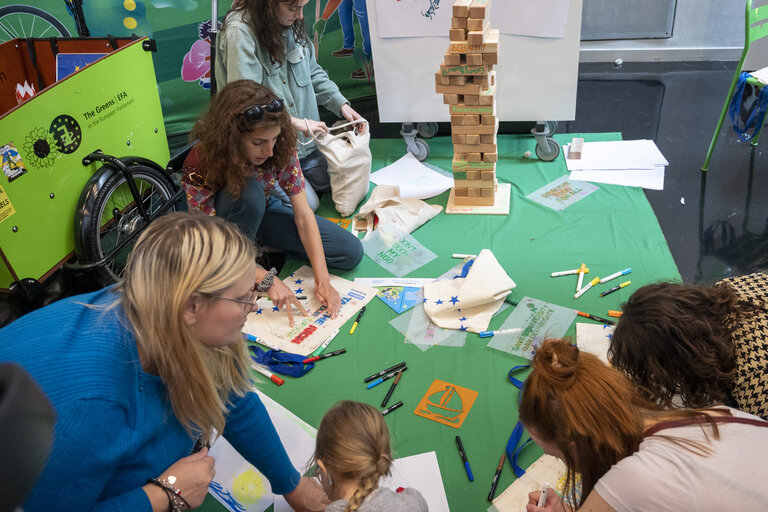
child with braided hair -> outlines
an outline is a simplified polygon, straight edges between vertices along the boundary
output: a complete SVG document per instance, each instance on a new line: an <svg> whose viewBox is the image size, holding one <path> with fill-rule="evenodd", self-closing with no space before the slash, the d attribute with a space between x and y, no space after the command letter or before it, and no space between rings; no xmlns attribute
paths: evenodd
<svg viewBox="0 0 768 512"><path fill-rule="evenodd" d="M378 487L380 477L389 475L392 462L389 431L382 415L376 408L364 403L352 401L341 401L326 412L317 431L316 448L313 459L319 469L320 479L326 493L332 501L325 512L380 512L393 511L428 512L428 507L422 495L415 489L407 488L397 493L389 489Z"/></svg>

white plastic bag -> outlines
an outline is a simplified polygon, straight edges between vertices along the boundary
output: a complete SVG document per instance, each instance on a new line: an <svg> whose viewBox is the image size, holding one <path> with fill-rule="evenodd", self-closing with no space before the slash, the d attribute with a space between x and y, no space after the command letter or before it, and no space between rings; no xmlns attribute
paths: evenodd
<svg viewBox="0 0 768 512"><path fill-rule="evenodd" d="M337 211L344 217L351 215L368 193L372 158L369 146L370 134L366 121L355 121L342 124L336 124L330 128L330 134L320 133L311 133L317 147L327 160L333 199ZM351 131L344 130L334 135L332 133L352 125L357 125L355 129ZM362 126L366 129L360 134Z"/></svg>

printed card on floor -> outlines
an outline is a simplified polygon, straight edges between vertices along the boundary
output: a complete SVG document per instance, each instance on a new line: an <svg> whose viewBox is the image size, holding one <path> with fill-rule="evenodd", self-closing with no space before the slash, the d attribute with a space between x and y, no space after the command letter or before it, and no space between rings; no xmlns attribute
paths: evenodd
<svg viewBox="0 0 768 512"><path fill-rule="evenodd" d="M526 196L526 198L558 211L561 211L576 202L582 199L599 188L591 183L569 179L569 176L565 175Z"/></svg>
<svg viewBox="0 0 768 512"><path fill-rule="evenodd" d="M337 319L332 319L327 310L313 294L314 286L314 277L311 267L302 266L283 281L298 296L306 296L308 300L301 301L308 313L306 318L295 308L293 312L294 326L290 328L286 312L280 310L267 298L262 298L257 302L258 308L248 315L243 331L256 338L257 342L270 348L283 350L287 352L308 356L327 339L335 329L339 328L351 318L376 295L376 289L359 286L338 276L330 275L330 283L338 292L341 298L341 306Z"/></svg>
<svg viewBox="0 0 768 512"><path fill-rule="evenodd" d="M456 428L461 426L478 396L478 392L440 380L435 379L414 411L416 415Z"/></svg>

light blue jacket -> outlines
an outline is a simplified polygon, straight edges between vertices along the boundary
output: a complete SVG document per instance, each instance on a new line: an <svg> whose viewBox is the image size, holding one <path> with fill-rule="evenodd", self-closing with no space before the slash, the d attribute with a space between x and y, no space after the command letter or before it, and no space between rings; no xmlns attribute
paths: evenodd
<svg viewBox="0 0 768 512"><path fill-rule="evenodd" d="M319 120L318 104L339 116L341 107L348 101L340 92L338 87L328 76L325 70L317 63L313 46L302 46L295 38L290 28L283 31L285 46L286 62L272 63L268 52L260 43L247 22L247 14L239 11L228 14L223 29L217 36L216 47L215 76L218 90L222 89L227 83L241 79L250 79L268 87L276 94L285 100L290 116ZM306 146L298 144L299 157L303 158L314 149L314 142ZM299 139L305 142L313 140L299 135Z"/></svg>

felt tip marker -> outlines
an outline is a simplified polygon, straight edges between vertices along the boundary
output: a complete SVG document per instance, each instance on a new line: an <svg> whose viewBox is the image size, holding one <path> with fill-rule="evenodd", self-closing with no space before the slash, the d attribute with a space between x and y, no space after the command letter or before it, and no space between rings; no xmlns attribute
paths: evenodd
<svg viewBox="0 0 768 512"><path fill-rule="evenodd" d="M369 382L377 378L387 374L402 367L406 366L406 362L401 362L391 367L376 373L364 379L364 382Z"/></svg>
<svg viewBox="0 0 768 512"><path fill-rule="evenodd" d="M461 441L460 436L455 436L455 440L467 474L469 480L471 483L474 479L468 460L465 453L463 445Z"/></svg>
<svg viewBox="0 0 768 512"><path fill-rule="evenodd" d="M544 483L540 495L537 505L537 507L544 507L546 504L547 495L549 487L549 483Z"/></svg>
<svg viewBox="0 0 768 512"><path fill-rule="evenodd" d="M631 284L631 281L627 281L611 288L605 291L600 293L600 297L603 297L607 295L617 291Z"/></svg>
<svg viewBox="0 0 768 512"><path fill-rule="evenodd" d="M632 271L631 267L629 267L625 269L610 275L600 280L600 283L604 283L611 280L621 276L626 275L632 272Z"/></svg>
<svg viewBox="0 0 768 512"><path fill-rule="evenodd" d="M478 256L470 254L466 254L454 253L453 255L452 253L452 258L457 259L468 259L475 258Z"/></svg>
<svg viewBox="0 0 768 512"><path fill-rule="evenodd" d="M586 272L587 267L583 262L578 272L578 278L576 288L576 292L578 292L581 290L583 283L583 277Z"/></svg>
<svg viewBox="0 0 768 512"><path fill-rule="evenodd" d="M499 478L503 468L504 463L506 458L506 454L502 454L495 474L493 478L489 493L487 498L489 502L492 502L494 497Z"/></svg>
<svg viewBox="0 0 768 512"><path fill-rule="evenodd" d="M578 290L574 296L574 299L578 299L581 296L592 287L600 281L600 277L595 277L594 279L589 282L589 283L579 290Z"/></svg>
<svg viewBox="0 0 768 512"><path fill-rule="evenodd" d="M338 350L324 354L316 356L311 357L303 360L303 364L305 364L317 361L323 359L346 353L346 349L343 348Z"/></svg>
<svg viewBox="0 0 768 512"><path fill-rule="evenodd" d="M322 352L331 342L338 334L340 332L337 327L331 334L316 350L312 352L311 356L316 356L322 353Z"/></svg>
<svg viewBox="0 0 768 512"><path fill-rule="evenodd" d="M496 335L507 334L513 334L521 332L523 328L509 328L511 329L494 330L482 331L478 333L478 337L485 338L492 337Z"/></svg>
<svg viewBox="0 0 768 512"><path fill-rule="evenodd" d="M611 320L594 315L587 313L579 311L577 311L577 315L597 321L609 325L615 325L615 322Z"/></svg>
<svg viewBox="0 0 768 512"><path fill-rule="evenodd" d="M389 373L375 380L368 383L366 387L368 390L395 376L399 373L407 370L407 366L403 366L403 367L395 371Z"/></svg>
<svg viewBox="0 0 768 512"><path fill-rule="evenodd" d="M258 365L253 365L253 369L259 373L267 377L279 386L284 384L284 379L277 376L262 366Z"/></svg>
<svg viewBox="0 0 768 512"><path fill-rule="evenodd" d="M295 299L300 300L306 300L307 298L307 296L301 295L295 297L297 298Z"/></svg>
<svg viewBox="0 0 768 512"><path fill-rule="evenodd" d="M619 318L622 314L622 311L609 310L608 315L611 317Z"/></svg>
<svg viewBox="0 0 768 512"><path fill-rule="evenodd" d="M363 306L359 312L349 332L350 335L352 335L356 329L367 307Z"/></svg>
<svg viewBox="0 0 768 512"><path fill-rule="evenodd" d="M403 405L403 401L400 401L383 410L382 413L384 416L397 409Z"/></svg>
<svg viewBox="0 0 768 512"><path fill-rule="evenodd" d="M568 270L555 272L551 273L551 277L558 277L577 274L582 270L580 269L574 269L572 270ZM585 273L589 273L589 269L585 267L584 272Z"/></svg>
<svg viewBox="0 0 768 512"><path fill-rule="evenodd" d="M399 372L397 376L396 376L385 397L381 404L381 407L386 407L387 404L393 393L395 388L399 382L403 374L403 372Z"/></svg>

